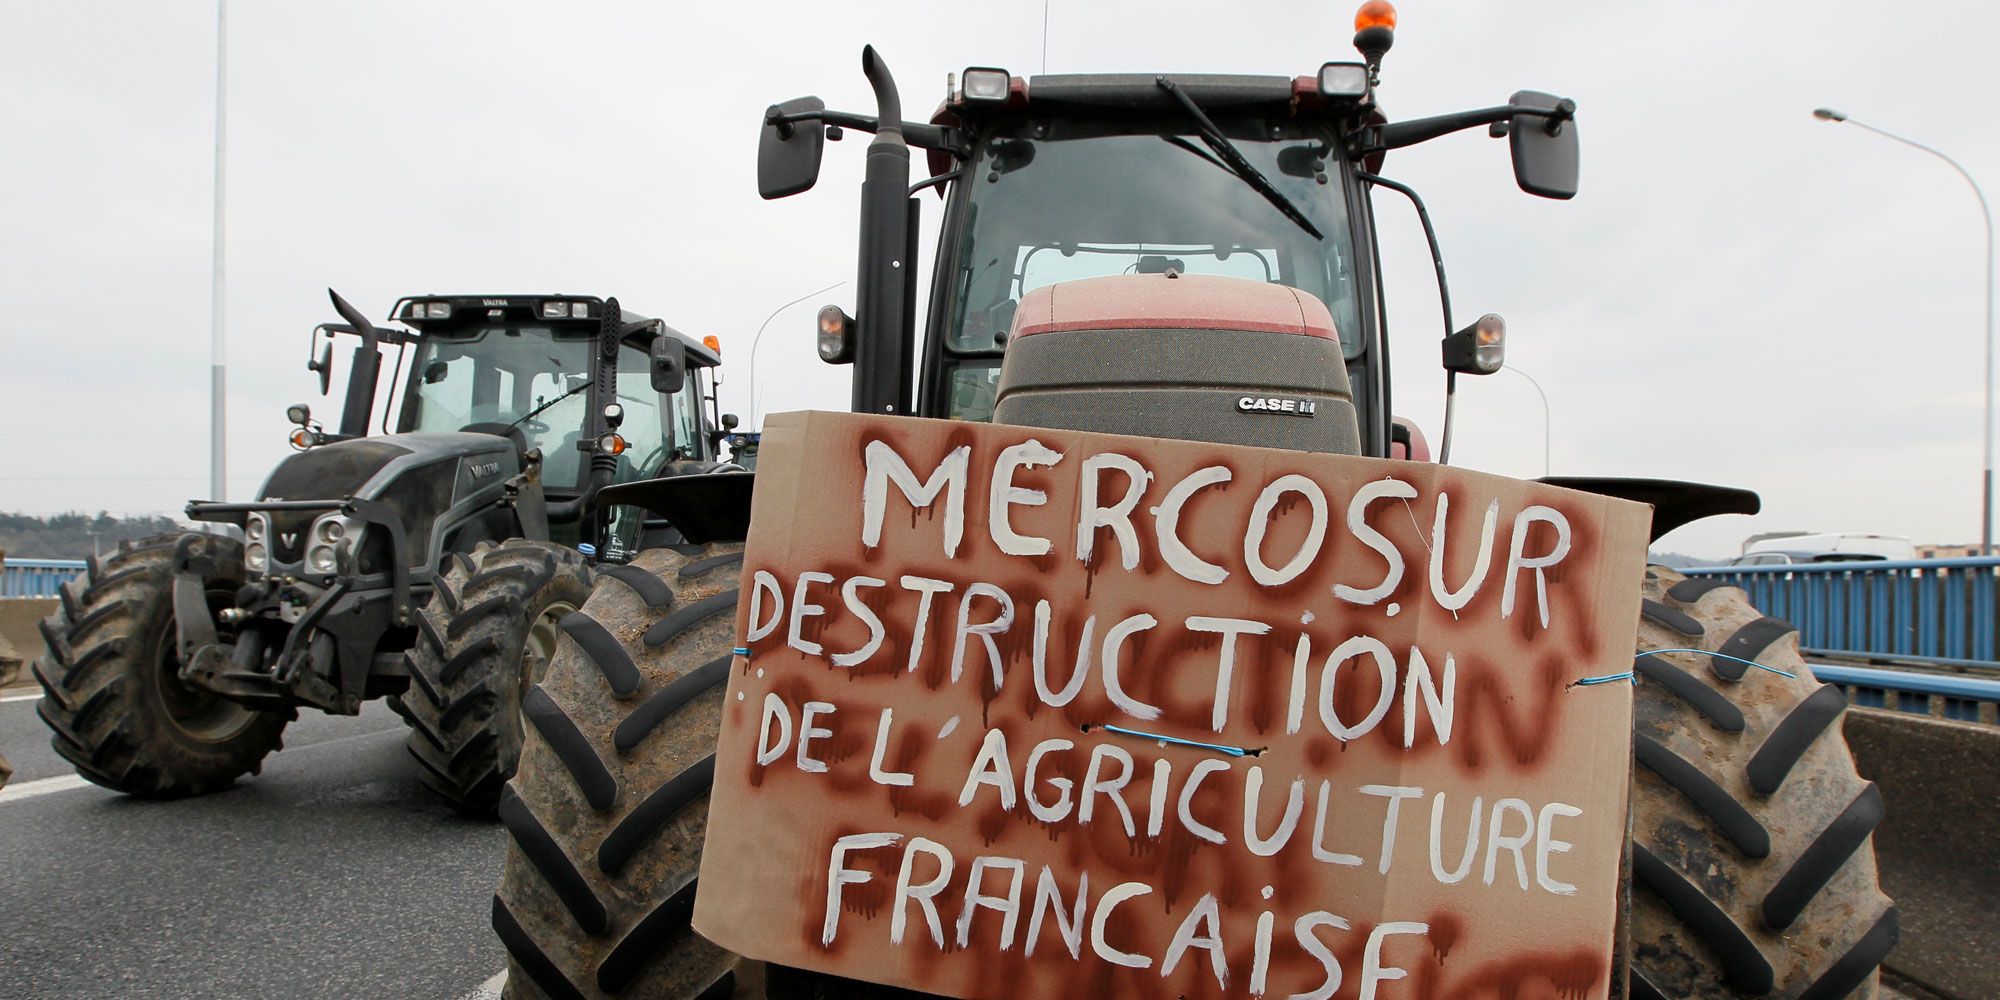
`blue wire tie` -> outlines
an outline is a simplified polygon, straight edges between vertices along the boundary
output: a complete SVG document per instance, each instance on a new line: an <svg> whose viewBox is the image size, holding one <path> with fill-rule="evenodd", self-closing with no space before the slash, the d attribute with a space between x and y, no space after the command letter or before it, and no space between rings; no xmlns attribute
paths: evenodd
<svg viewBox="0 0 2000 1000"><path fill-rule="evenodd" d="M1765 665L1752 660L1742 658L1723 653L1691 648L1669 648L1639 652L1634 658L1667 653L1693 653L1716 657L1774 673L1789 678L1796 678L1795 674L1785 670Z"/></svg>
<svg viewBox="0 0 2000 1000"><path fill-rule="evenodd" d="M1096 727L1111 732L1171 744L1209 750L1236 757L1250 756L1250 751L1243 748L1203 742L1171 736L1144 732L1113 725L1106 724Z"/></svg>
<svg viewBox="0 0 2000 1000"><path fill-rule="evenodd" d="M1587 686L1629 680L1636 685L1637 681L1635 670L1616 674L1581 678L1573 682L1571 686Z"/></svg>
<svg viewBox="0 0 2000 1000"><path fill-rule="evenodd" d="M1789 678L1795 678L1796 675L1785 670L1727 654L1692 648L1669 648L1639 652L1635 656L1635 660L1641 657L1667 653L1693 653L1717 657L1771 672ZM1588 686L1627 680L1637 685L1636 671L1627 671L1622 673L1607 675L1586 677L1573 681L1570 686Z"/></svg>
<svg viewBox="0 0 2000 1000"><path fill-rule="evenodd" d="M743 646L733 647L733 655L748 657L751 655L751 648Z"/></svg>

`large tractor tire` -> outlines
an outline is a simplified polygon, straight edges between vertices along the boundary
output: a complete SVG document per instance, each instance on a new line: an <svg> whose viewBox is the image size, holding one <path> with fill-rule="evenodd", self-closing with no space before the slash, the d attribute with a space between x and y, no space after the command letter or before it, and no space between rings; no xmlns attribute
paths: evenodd
<svg viewBox="0 0 2000 1000"><path fill-rule="evenodd" d="M527 692L546 672L557 648L561 621L587 600L591 574L578 551L544 542L517 540L479 546L472 554L454 556L419 617L419 637L405 659L411 689L399 697L401 713L409 727L408 750L421 766L424 783L456 809L476 815L491 815L520 758L523 734L522 705Z"/></svg>
<svg viewBox="0 0 2000 1000"><path fill-rule="evenodd" d="M633 997L649 1000L712 1000L743 990L761 995L755 967L737 968L737 959L690 930L719 722L731 656L742 552L738 544L643 551L630 565L605 567L586 605L561 623L567 635L544 682L530 690L525 711L532 725L519 768L498 809L511 838L491 917L510 956L506 994L510 1000Z"/></svg>
<svg viewBox="0 0 2000 1000"><path fill-rule="evenodd" d="M296 713L254 710L182 684L171 592L174 549L183 536L165 535L123 544L107 558L90 560L85 575L62 585L58 612L41 623L48 654L32 670L45 691L36 712L53 731L52 747L87 780L130 795L160 798L199 794L227 787L240 775L259 772L263 758L280 746L282 730ZM242 544L221 535L201 535L199 544L216 547L213 554L224 573L204 582L211 612L233 606L237 590L244 584Z"/></svg>
<svg viewBox="0 0 2000 1000"><path fill-rule="evenodd" d="M1638 657L1633 799L1632 1000L1755 997L1812 1000L1876 997L1878 967L1898 939L1897 911L1879 887L1870 834L1883 815L1882 796L1855 769L1838 723L1847 702L1839 688L1819 683L1802 660L1793 626L1760 614L1741 589L1655 567L1647 576L1639 650L1692 648L1736 658L1677 652ZM1785 671L1790 677L1736 660Z"/></svg>
<svg viewBox="0 0 2000 1000"><path fill-rule="evenodd" d="M1647 580L1639 650L1702 649L1637 658L1634 809L1631 1000L1756 997L1814 1000L1875 997L1876 970L1896 939L1896 910L1879 889L1868 835L1881 816L1881 797L1855 771L1836 722L1845 705L1837 689L1816 682L1798 654L1794 629L1755 611L1741 591L1656 568ZM620 579L601 582L546 681L536 727L502 812L513 838L493 921L510 954L509 998L706 998L762 992L746 979L763 974L688 932L729 643L727 612L734 604L735 553L689 557L649 552ZM770 969L774 994L866 996L869 987ZM1717 652L1788 672L1791 678L1708 654Z"/></svg>

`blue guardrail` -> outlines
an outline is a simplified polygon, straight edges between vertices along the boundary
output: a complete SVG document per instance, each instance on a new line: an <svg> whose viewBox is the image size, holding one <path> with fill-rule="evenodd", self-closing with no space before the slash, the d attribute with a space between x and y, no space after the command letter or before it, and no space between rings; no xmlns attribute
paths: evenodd
<svg viewBox="0 0 2000 1000"><path fill-rule="evenodd" d="M2000 558L1983 557L1908 561L1866 561L1790 565L1709 567L1685 570L1686 574L1721 580L1745 590L1759 610L1798 626L1807 655L1883 661L1905 661L1941 666L2000 671L2000 635L1996 635L1996 617L2000 617Z"/></svg>
<svg viewBox="0 0 2000 1000"><path fill-rule="evenodd" d="M1708 567L1684 570L1688 575L1720 580L1745 590L1760 611L1795 624L1800 629L1800 645L1820 680L1842 686L1853 704L1989 724L2000 724L2000 558L1983 557L1910 561L1864 561L1787 565ZM1917 669L1884 669L1891 665Z"/></svg>
<svg viewBox="0 0 2000 1000"><path fill-rule="evenodd" d="M33 559L7 557L4 563L4 573L0 573L0 599L17 598L55 598L62 583L85 572L86 562L81 560Z"/></svg>

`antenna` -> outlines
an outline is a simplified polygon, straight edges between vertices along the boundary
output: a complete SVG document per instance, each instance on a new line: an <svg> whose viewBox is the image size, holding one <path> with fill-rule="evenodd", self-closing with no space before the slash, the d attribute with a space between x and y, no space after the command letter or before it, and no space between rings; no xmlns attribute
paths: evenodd
<svg viewBox="0 0 2000 1000"><path fill-rule="evenodd" d="M1050 0L1044 0L1044 13L1042 31L1042 49L1041 70L1042 74L1047 74L1047 53L1048 41L1049 7Z"/></svg>

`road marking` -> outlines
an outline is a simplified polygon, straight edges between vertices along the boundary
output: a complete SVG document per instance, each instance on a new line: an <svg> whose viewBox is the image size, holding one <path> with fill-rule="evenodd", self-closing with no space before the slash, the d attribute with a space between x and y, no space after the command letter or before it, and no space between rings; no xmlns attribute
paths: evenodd
<svg viewBox="0 0 2000 1000"><path fill-rule="evenodd" d="M508 974L504 970L484 982L473 992L467 995L463 1000L499 1000Z"/></svg>
<svg viewBox="0 0 2000 1000"><path fill-rule="evenodd" d="M0 790L0 802L22 799L89 786L91 783L78 775L66 775L11 785Z"/></svg>
<svg viewBox="0 0 2000 1000"><path fill-rule="evenodd" d="M29 694L4 696L0 698L0 703L9 703L39 700L43 696L39 693L33 693Z"/></svg>
<svg viewBox="0 0 2000 1000"><path fill-rule="evenodd" d="M297 753L307 750L390 734L401 734L407 731L403 728L387 728L368 732L308 743L278 751Z"/></svg>
<svg viewBox="0 0 2000 1000"><path fill-rule="evenodd" d="M90 782L76 774L56 777L12 785L0 790L0 802L29 798L91 786ZM293 753L401 732L395 729L384 729L301 745L290 749Z"/></svg>

